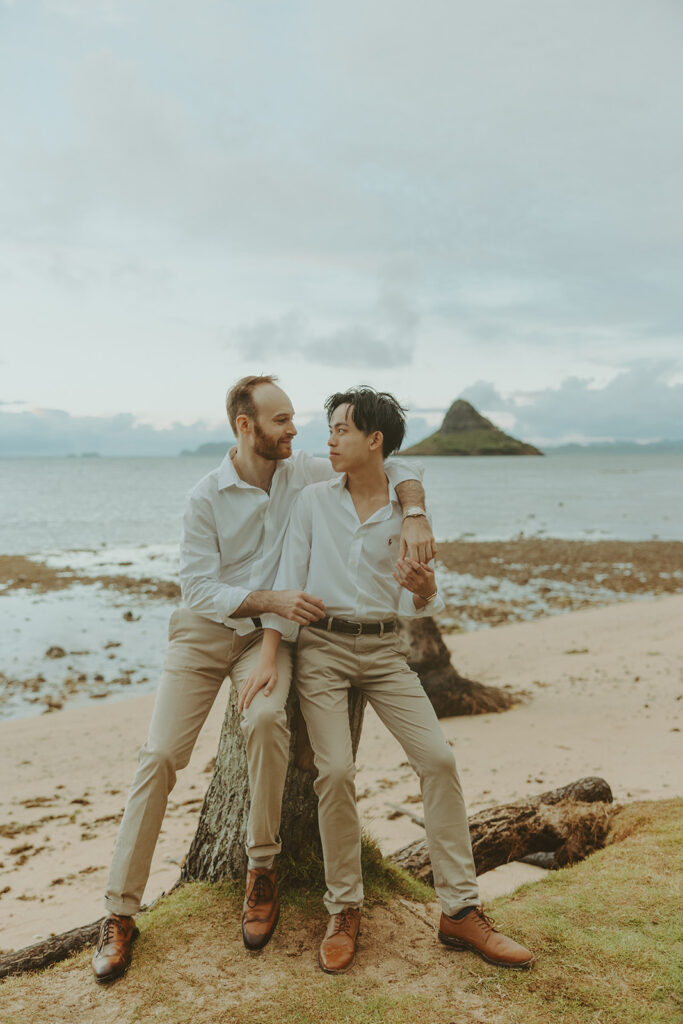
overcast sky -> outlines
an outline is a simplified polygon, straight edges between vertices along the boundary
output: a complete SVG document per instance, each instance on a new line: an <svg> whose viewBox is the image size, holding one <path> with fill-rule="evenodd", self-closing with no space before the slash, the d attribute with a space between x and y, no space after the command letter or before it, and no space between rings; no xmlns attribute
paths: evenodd
<svg viewBox="0 0 683 1024"><path fill-rule="evenodd" d="M152 428L173 428L186 440L224 435L223 399L228 384L246 372L277 372L304 423L332 391L361 381L394 391L428 430L461 394L506 429L536 443L587 438L683 438L683 130L683 7L678 0L430 0L193 1L192 5L140 0L0 0L0 86L2 93L0 228L0 450L42 450L62 429L86 449L88 436L116 436L151 447Z"/></svg>

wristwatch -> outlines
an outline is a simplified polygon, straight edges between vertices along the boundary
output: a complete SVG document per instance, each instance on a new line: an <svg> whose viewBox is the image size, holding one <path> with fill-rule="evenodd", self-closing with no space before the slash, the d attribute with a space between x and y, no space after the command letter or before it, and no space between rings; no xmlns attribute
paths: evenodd
<svg viewBox="0 0 683 1024"><path fill-rule="evenodd" d="M403 520L413 517L417 517L426 516L426 511L422 508L418 506L412 506L403 510L402 517Z"/></svg>

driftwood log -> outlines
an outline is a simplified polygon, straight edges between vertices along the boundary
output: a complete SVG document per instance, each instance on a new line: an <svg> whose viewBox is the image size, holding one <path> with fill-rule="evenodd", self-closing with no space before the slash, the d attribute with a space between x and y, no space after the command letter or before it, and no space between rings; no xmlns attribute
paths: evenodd
<svg viewBox="0 0 683 1024"><path fill-rule="evenodd" d="M479 812L468 819L476 871L480 874L513 860L518 860L537 852L554 853L553 866L565 866L581 860L604 845L608 832L613 796L607 781L597 777L586 777L568 785L522 802L500 806ZM432 868L426 839L418 839L390 856L390 860L427 884L433 885Z"/></svg>
<svg viewBox="0 0 683 1024"><path fill-rule="evenodd" d="M58 962L90 945L95 945L100 925L100 920L51 937L49 939L17 951L0 955L0 978L15 974L23 973L37 970Z"/></svg>
<svg viewBox="0 0 683 1024"><path fill-rule="evenodd" d="M484 685L461 676L451 662L451 656L442 638L440 630L432 618L401 619L400 632L409 645L408 663L419 676L423 686L439 718L452 716L481 714L508 710L516 701L514 694L499 688Z"/></svg>

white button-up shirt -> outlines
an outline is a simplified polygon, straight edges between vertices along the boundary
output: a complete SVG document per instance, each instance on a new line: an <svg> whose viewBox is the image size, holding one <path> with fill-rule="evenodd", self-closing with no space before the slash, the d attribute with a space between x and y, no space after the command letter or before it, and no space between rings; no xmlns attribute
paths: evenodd
<svg viewBox="0 0 683 1024"><path fill-rule="evenodd" d="M361 523L347 488L345 475L306 487L294 503L285 539L274 589L301 589L323 600L328 615L354 621L383 621L395 616L408 617L430 616L445 607L439 596L422 610L416 610L412 593L399 585L392 575L398 557L402 515L394 488L389 481L389 502ZM262 617L264 627L276 628L286 639L294 640L298 632L297 624L276 615L269 614Z"/></svg>
<svg viewBox="0 0 683 1024"><path fill-rule="evenodd" d="M238 475L228 453L220 465L201 480L189 493L185 509L180 550L180 579L183 604L213 621L226 624L242 635L255 629L251 618L230 618L251 591L273 589L283 542L293 502L303 488L318 481L325 481L337 476L328 460L297 451L290 458L278 462L273 475L270 494L243 481ZM405 459L394 459L387 462L387 473L394 485L409 479L422 479L422 467Z"/></svg>

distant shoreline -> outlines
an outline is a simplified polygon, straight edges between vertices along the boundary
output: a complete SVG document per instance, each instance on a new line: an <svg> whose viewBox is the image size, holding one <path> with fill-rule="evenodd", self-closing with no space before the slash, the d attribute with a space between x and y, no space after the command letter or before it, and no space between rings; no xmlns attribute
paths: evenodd
<svg viewBox="0 0 683 1024"><path fill-rule="evenodd" d="M543 453L546 457L556 455L626 455L683 454L683 439L654 442L594 442L587 444L575 443L543 447ZM125 459L148 458L171 459L183 457L223 457L234 442L228 441L224 443L203 444L194 449L185 449L180 452L168 453L140 452L134 453L106 454L96 451L55 453L51 452L25 453L0 453L0 460L61 459ZM485 458L508 457L501 453L494 455L470 455L466 453L456 452L451 457ZM451 455L430 455L413 453L409 457L420 458L443 458ZM309 453L326 458L328 453L323 450L314 450ZM399 450L398 455L409 454ZM507 453L518 457L520 453Z"/></svg>

